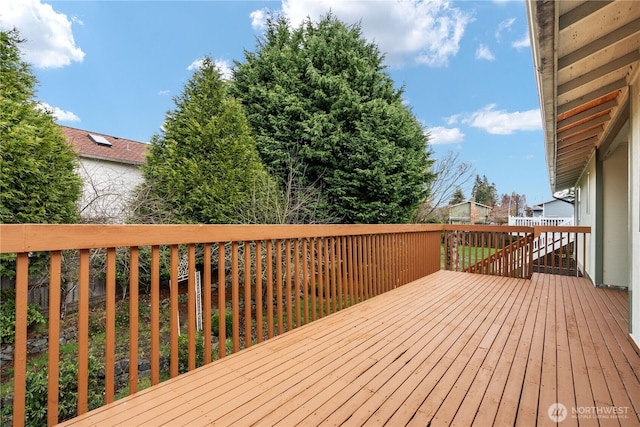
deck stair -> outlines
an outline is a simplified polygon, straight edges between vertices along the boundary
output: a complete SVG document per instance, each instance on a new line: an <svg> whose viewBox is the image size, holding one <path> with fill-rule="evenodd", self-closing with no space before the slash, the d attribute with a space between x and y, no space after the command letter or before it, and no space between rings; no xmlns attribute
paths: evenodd
<svg viewBox="0 0 640 427"><path fill-rule="evenodd" d="M576 271L576 263L572 256L573 252L573 247L576 237L576 233L537 230L538 226L534 226L532 232L515 232L511 235L518 237L515 241L463 270L465 272L507 276L512 276L514 271L519 270L526 272L523 277L530 277L533 272L540 272L562 274L565 270L569 275ZM553 225L557 227L570 226L574 223L572 218L567 218Z"/></svg>

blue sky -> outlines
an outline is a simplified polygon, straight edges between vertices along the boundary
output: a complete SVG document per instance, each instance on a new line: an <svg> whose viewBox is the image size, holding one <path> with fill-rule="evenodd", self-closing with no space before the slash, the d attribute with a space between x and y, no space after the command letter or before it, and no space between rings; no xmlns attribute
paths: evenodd
<svg viewBox="0 0 640 427"><path fill-rule="evenodd" d="M255 51L268 12L284 14L295 26L306 17L316 19L330 10L345 23L360 23L364 35L386 53L387 70L397 85L405 88L405 101L430 134L433 157L438 158L450 151L459 152L460 160L471 163L476 173L495 183L499 194L515 192L526 195L529 206L551 199L544 155L543 135L523 1L424 1L408 0L386 1L302 0L258 1L86 1L1 0L0 5L0 28L5 30L16 26L27 41L23 46L25 60L31 63L39 82L37 98L53 111L60 124L139 141L147 141L158 132L167 111L173 108L172 96L177 96L204 54L211 57L228 73L234 60L242 62L244 50ZM463 190L469 198L471 183Z"/></svg>

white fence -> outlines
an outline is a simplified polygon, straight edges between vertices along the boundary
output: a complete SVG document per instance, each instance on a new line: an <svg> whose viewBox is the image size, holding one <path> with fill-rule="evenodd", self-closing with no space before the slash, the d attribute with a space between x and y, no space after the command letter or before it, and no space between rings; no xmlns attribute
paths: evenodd
<svg viewBox="0 0 640 427"><path fill-rule="evenodd" d="M508 221L508 225L513 226L524 226L528 227L539 226L574 226L574 221L573 217L515 217L509 216Z"/></svg>

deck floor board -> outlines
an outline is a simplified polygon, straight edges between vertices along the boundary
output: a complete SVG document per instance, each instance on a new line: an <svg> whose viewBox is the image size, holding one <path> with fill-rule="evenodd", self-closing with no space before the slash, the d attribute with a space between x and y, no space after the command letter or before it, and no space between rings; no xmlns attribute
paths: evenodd
<svg viewBox="0 0 640 427"><path fill-rule="evenodd" d="M628 296L626 291L593 287L586 279L535 273L531 280L504 278L457 272L441 271L274 338L66 422L65 426L152 425L280 425L284 426L341 425L479 425L554 425L547 411L556 402L567 407L566 425L640 425L640 357L627 332Z"/></svg>

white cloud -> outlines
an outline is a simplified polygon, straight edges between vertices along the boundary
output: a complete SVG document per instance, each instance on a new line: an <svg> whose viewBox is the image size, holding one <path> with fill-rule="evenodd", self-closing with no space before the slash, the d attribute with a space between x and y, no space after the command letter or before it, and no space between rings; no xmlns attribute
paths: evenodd
<svg viewBox="0 0 640 427"><path fill-rule="evenodd" d="M187 70L191 71L195 71L201 68L203 64L204 58L199 58L195 60L187 67Z"/></svg>
<svg viewBox="0 0 640 427"><path fill-rule="evenodd" d="M448 117L444 118L445 122L449 125L451 125L456 124L459 120L461 116L461 114L455 114Z"/></svg>
<svg viewBox="0 0 640 427"><path fill-rule="evenodd" d="M541 117L539 109L528 110L521 112L508 112L504 110L495 110L496 104L491 104L465 117L462 122L471 126L482 129L491 134L509 135L517 131L532 131L542 129Z"/></svg>
<svg viewBox="0 0 640 427"><path fill-rule="evenodd" d="M476 52L476 56L475 54L476 59L482 59L486 60L491 61L495 60L495 57L488 47L482 44L477 48Z"/></svg>
<svg viewBox="0 0 640 427"><path fill-rule="evenodd" d="M400 65L407 62L423 64L434 67L447 65L450 58L456 55L459 49L459 44L467 25L473 19L470 14L452 6L450 1L444 0L423 1L415 0L375 1L358 0L354 1L334 0L281 0L282 14L290 21L293 26L297 26L309 16L314 21L330 12L347 24L360 24L364 37L377 44L390 65ZM263 24L266 11L262 9L251 12L254 28Z"/></svg>
<svg viewBox="0 0 640 427"><path fill-rule="evenodd" d="M250 13L250 16L252 20L251 24L253 29L260 30L266 28L266 23L269 12L267 8L261 8L263 9L256 10Z"/></svg>
<svg viewBox="0 0 640 427"><path fill-rule="evenodd" d="M499 23L497 30L496 29L495 36L496 40L500 41L502 37L502 33L506 31L509 32L511 31L511 28L515 22L516 18L509 18Z"/></svg>
<svg viewBox="0 0 640 427"><path fill-rule="evenodd" d="M79 19L72 17L71 20L64 14L55 11L51 5L42 3L38 0L0 1L0 29L9 30L15 27L19 30L22 38L27 39L22 48L22 52L26 61L39 68L59 68L75 62L82 62L85 54L80 48L76 46L71 26L73 22L81 24Z"/></svg>
<svg viewBox="0 0 640 427"><path fill-rule="evenodd" d="M230 80L232 77L232 72L231 65L228 60L220 59L216 59L212 61L216 67L221 74L222 80ZM186 69L190 71L194 71L200 69L203 65L205 57L201 57L193 61Z"/></svg>
<svg viewBox="0 0 640 427"><path fill-rule="evenodd" d="M457 128L447 128L439 126L429 128L426 132L429 137L429 142L432 144L447 144L458 143L463 141L465 135Z"/></svg>
<svg viewBox="0 0 640 427"><path fill-rule="evenodd" d="M170 92L170 90L166 89L164 90L160 90L157 94L157 95L162 96L168 96Z"/></svg>
<svg viewBox="0 0 640 427"><path fill-rule="evenodd" d="M57 107L54 107L48 104L43 102L39 102L37 106L42 110L51 113L55 117L57 121L66 122L79 122L80 118L72 112L63 110Z"/></svg>
<svg viewBox="0 0 640 427"><path fill-rule="evenodd" d="M231 80L232 76L232 72L231 65L227 60L219 59L215 59L214 62L218 69L218 70L221 74L223 80Z"/></svg>
<svg viewBox="0 0 640 427"><path fill-rule="evenodd" d="M512 47L517 48L515 49L529 48L530 46L530 39L528 34L525 34L522 38L513 42L512 43Z"/></svg>

